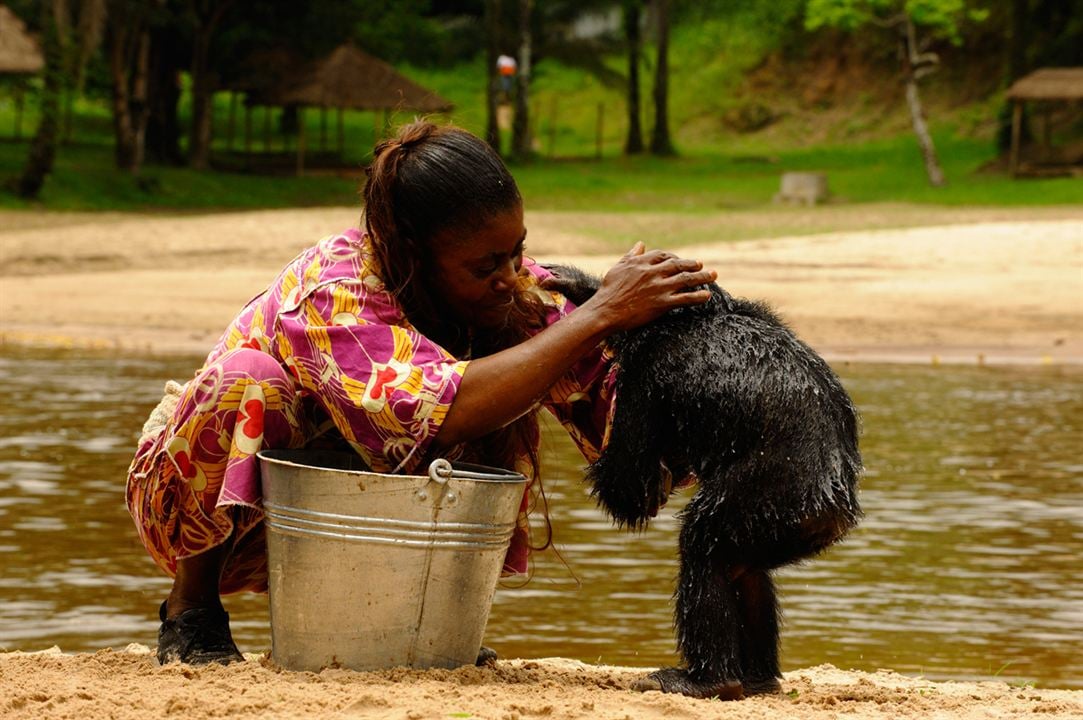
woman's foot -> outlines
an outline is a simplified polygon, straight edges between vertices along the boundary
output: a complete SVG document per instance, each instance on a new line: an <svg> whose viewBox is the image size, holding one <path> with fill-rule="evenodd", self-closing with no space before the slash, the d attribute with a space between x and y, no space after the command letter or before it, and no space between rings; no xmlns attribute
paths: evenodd
<svg viewBox="0 0 1083 720"><path fill-rule="evenodd" d="M668 693L682 694L694 698L716 698L720 700L737 700L744 697L743 685L736 680L702 681L693 680L684 668L664 668L637 680L632 686L632 690L643 691L653 690Z"/></svg>
<svg viewBox="0 0 1083 720"><path fill-rule="evenodd" d="M157 656L160 663L181 662L193 665L214 663L227 664L244 660L232 638L228 621L228 613L218 608L196 608L185 610L172 619L167 619L167 603L163 602L160 608L161 625L159 630Z"/></svg>

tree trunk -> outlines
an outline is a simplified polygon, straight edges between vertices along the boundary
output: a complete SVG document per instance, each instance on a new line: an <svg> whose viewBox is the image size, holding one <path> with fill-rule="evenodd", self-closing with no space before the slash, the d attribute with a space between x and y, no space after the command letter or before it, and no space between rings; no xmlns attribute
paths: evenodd
<svg viewBox="0 0 1083 720"><path fill-rule="evenodd" d="M23 171L15 186L19 196L30 199L38 196L46 178L51 172L55 157L58 138L60 109L59 102L62 82L63 62L57 23L57 14L61 9L57 0L42 0L39 7L42 52L45 60L40 121Z"/></svg>
<svg viewBox="0 0 1083 720"><path fill-rule="evenodd" d="M196 24L191 71L192 110L188 154L190 166L196 169L206 169L209 165L213 92L211 85L209 55L213 26L202 17Z"/></svg>
<svg viewBox="0 0 1083 720"><path fill-rule="evenodd" d="M112 83L112 112L115 144L114 151L116 166L120 169L131 171L135 160L135 133L133 128L129 90L129 56L130 38L135 30L129 26L130 18L114 13L110 20L109 39L109 64Z"/></svg>
<svg viewBox="0 0 1083 720"><path fill-rule="evenodd" d="M498 114L498 77L496 64L499 53L501 0L486 0L485 7L485 15L487 46L486 60L487 64L486 106L487 110L486 139L489 144L497 153L501 154L501 141Z"/></svg>
<svg viewBox="0 0 1083 720"><path fill-rule="evenodd" d="M931 185L939 187L945 185L945 179L939 163L933 141L927 127L916 81L911 75L906 84L906 97L910 111L913 128L920 146L928 178Z"/></svg>
<svg viewBox="0 0 1083 720"><path fill-rule="evenodd" d="M670 136L668 121L668 46L669 24L669 0L656 0L657 26L657 57L653 92L655 119L650 146L651 153L657 155L674 155L675 151Z"/></svg>
<svg viewBox="0 0 1083 720"><path fill-rule="evenodd" d="M179 77L183 62L175 31L172 27L165 25L151 28L148 67L147 96L148 114L145 145L148 158L155 162L182 165L184 160L179 146L180 132L178 108L181 91Z"/></svg>
<svg viewBox="0 0 1083 720"><path fill-rule="evenodd" d="M628 87L627 96L628 128L625 149L625 154L640 154L644 149L640 117L640 91L639 72L641 45L640 23L641 19L640 6L641 0L624 0L623 11L628 57Z"/></svg>
<svg viewBox="0 0 1083 720"><path fill-rule="evenodd" d="M914 25L908 15L904 15L899 27L900 33L900 53L902 57L906 89L905 93L910 112L913 129L918 140L930 184L937 187L945 185L945 178L939 163L934 145L926 123L925 116L918 89L918 81L935 70L938 60L934 53L919 53Z"/></svg>
<svg viewBox="0 0 1083 720"><path fill-rule="evenodd" d="M519 0L519 51L517 85L517 91L515 101L515 111L513 123L512 154L519 159L527 159L532 152L529 128L529 86L531 74L531 21L533 0Z"/></svg>

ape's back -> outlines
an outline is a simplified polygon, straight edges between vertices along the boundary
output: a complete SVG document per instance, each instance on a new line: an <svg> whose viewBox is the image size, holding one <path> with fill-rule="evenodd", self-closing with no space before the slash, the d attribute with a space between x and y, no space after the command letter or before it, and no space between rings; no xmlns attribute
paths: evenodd
<svg viewBox="0 0 1083 720"><path fill-rule="evenodd" d="M845 390L827 364L796 336L763 304L733 298L713 284L712 298L706 305L678 310L613 341L621 369L617 389L617 409L645 413L640 421L651 424L667 466L678 475L692 469L701 481L722 482L729 514L797 522L829 510L849 510L857 520L856 482L862 465L857 446L857 414Z"/></svg>

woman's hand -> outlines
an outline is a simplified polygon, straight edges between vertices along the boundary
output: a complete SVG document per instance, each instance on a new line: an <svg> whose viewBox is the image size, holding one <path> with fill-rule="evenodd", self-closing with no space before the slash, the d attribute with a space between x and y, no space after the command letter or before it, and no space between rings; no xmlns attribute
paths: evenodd
<svg viewBox="0 0 1083 720"><path fill-rule="evenodd" d="M660 316L673 307L701 304L710 299L710 291L706 289L692 291L688 289L715 281L717 274L714 270L704 270L701 262L691 259L682 259L670 253L658 250L646 251L642 242L638 243L607 272L596 294L581 307L597 313L609 332L617 332L640 326Z"/></svg>

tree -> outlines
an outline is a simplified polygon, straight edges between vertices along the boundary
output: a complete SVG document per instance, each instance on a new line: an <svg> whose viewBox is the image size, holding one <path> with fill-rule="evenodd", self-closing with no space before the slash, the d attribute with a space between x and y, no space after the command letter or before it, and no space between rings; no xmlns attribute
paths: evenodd
<svg viewBox="0 0 1083 720"><path fill-rule="evenodd" d="M668 52L670 0L656 0L655 6L657 29L657 55L653 89L654 111L654 125L650 145L650 153L657 155L675 155L675 150L670 135L668 120Z"/></svg>
<svg viewBox="0 0 1083 720"><path fill-rule="evenodd" d="M519 0L519 42L517 78L517 90L515 98L515 108L512 131L512 155L519 159L527 159L532 153L529 119L529 86L531 77L532 43L531 20L533 8L533 0Z"/></svg>
<svg viewBox="0 0 1083 720"><path fill-rule="evenodd" d="M627 47L628 67L627 109L628 115L628 131L624 149L626 154L641 154L644 148L640 118L640 102L639 71L641 48L641 18L642 0L624 0L622 9L624 30Z"/></svg>
<svg viewBox="0 0 1083 720"><path fill-rule="evenodd" d="M112 85L112 111L115 141L115 159L117 167L136 175L142 167L145 151L145 135L149 113L147 98L149 55L150 51L149 8L145 0L111 0L107 33L108 58Z"/></svg>
<svg viewBox="0 0 1083 720"><path fill-rule="evenodd" d="M236 0L189 0L188 7L194 26L191 72L192 109L188 151L190 166L199 169L205 169L209 166L213 91L213 69L211 63L211 46L215 31L223 15Z"/></svg>
<svg viewBox="0 0 1083 720"><path fill-rule="evenodd" d="M927 124L918 86L919 81L936 70L939 64L939 55L928 50L932 40L945 39L955 44L960 44L962 24L968 20L981 20L988 14L984 11L967 7L967 0L809 0L806 12L806 26L810 31L827 25L851 31L870 25L894 31L899 48L900 66L913 129L921 150L930 184L938 187L946 183ZM917 30L919 26L927 33L922 39L918 38Z"/></svg>
<svg viewBox="0 0 1083 720"><path fill-rule="evenodd" d="M486 139L490 146L499 154L501 153L501 141L498 116L498 80L496 64L499 54L501 34L501 25L500 21L501 7L501 0L485 0L485 11L487 80L486 95L487 122L486 127Z"/></svg>
<svg viewBox="0 0 1083 720"><path fill-rule="evenodd" d="M66 4L64 0L41 0L39 10L41 41L45 64L41 102L41 118L23 171L16 183L16 190L20 196L30 199L38 196L46 178L51 172L54 163L58 139L60 112L59 104L64 70L64 57L59 29L59 20L66 15Z"/></svg>

